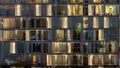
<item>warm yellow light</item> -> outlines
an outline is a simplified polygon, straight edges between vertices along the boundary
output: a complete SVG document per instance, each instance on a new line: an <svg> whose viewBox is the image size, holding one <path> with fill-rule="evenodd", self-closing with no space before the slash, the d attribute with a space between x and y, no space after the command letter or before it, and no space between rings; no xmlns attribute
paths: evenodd
<svg viewBox="0 0 120 68"><path fill-rule="evenodd" d="M63 17L62 20L62 28L67 28L68 26L67 27L68 23L68 18L67 17Z"/></svg>
<svg viewBox="0 0 120 68"><path fill-rule="evenodd" d="M99 32L99 40L104 40L104 31L100 29Z"/></svg>
<svg viewBox="0 0 120 68"><path fill-rule="evenodd" d="M21 6L20 5L16 5L15 10L15 14L16 16L20 16L21 14Z"/></svg>
<svg viewBox="0 0 120 68"><path fill-rule="evenodd" d="M72 47L71 49L71 43L68 43L68 53L72 53L71 52Z"/></svg>
<svg viewBox="0 0 120 68"><path fill-rule="evenodd" d="M33 58L33 62L36 63L36 56L34 54Z"/></svg>
<svg viewBox="0 0 120 68"><path fill-rule="evenodd" d="M15 48L16 50L15 43L16 42L10 42L10 53L16 53L16 51Z"/></svg>
<svg viewBox="0 0 120 68"><path fill-rule="evenodd" d="M36 0L31 0L31 2L36 2Z"/></svg>
<svg viewBox="0 0 120 68"><path fill-rule="evenodd" d="M52 5L47 5L47 15L50 16L52 15Z"/></svg>
<svg viewBox="0 0 120 68"><path fill-rule="evenodd" d="M41 6L40 5L36 5L36 16L40 16L41 14Z"/></svg>
<svg viewBox="0 0 120 68"><path fill-rule="evenodd" d="M113 7L111 5L109 8L109 14L112 14L113 12Z"/></svg>

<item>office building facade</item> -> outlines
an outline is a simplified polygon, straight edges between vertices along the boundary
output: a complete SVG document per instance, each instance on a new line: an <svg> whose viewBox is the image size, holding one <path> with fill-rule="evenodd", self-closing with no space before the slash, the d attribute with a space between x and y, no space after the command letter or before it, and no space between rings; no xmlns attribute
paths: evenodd
<svg viewBox="0 0 120 68"><path fill-rule="evenodd" d="M119 30L120 16L120 1L118 0L0 0L0 59L0 64L3 65L21 64L32 65L36 65L41 64L38 66L53 67L85 67L85 66L93 68L95 67L99 68L100 67L118 67L119 65L119 46L120 48L119 40L120 28Z"/></svg>

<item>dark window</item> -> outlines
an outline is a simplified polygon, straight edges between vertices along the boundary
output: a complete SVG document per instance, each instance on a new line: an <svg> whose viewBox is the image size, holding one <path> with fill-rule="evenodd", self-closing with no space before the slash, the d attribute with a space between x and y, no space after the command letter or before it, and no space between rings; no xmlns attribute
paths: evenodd
<svg viewBox="0 0 120 68"><path fill-rule="evenodd" d="M44 31L43 40L48 40L48 31Z"/></svg>
<svg viewBox="0 0 120 68"><path fill-rule="evenodd" d="M83 59L83 65L86 66L88 65L88 57L84 56Z"/></svg>
<svg viewBox="0 0 120 68"><path fill-rule="evenodd" d="M78 59L77 56L73 56L72 63L74 65L76 65L78 63Z"/></svg>
<svg viewBox="0 0 120 68"><path fill-rule="evenodd" d="M44 48L43 53L48 53L48 44L46 43L43 44L43 50Z"/></svg>
<svg viewBox="0 0 120 68"><path fill-rule="evenodd" d="M87 45L83 45L83 52L86 53L87 51Z"/></svg>
<svg viewBox="0 0 120 68"><path fill-rule="evenodd" d="M80 45L81 47L80 43L74 43L73 46L73 53L80 53L81 51L81 49Z"/></svg>
<svg viewBox="0 0 120 68"><path fill-rule="evenodd" d="M42 40L41 33L43 32L39 31L38 34L38 40Z"/></svg>
<svg viewBox="0 0 120 68"><path fill-rule="evenodd" d="M112 48L111 49L112 45L113 44L109 44L109 52L111 52Z"/></svg>
<svg viewBox="0 0 120 68"><path fill-rule="evenodd" d="M80 33L77 33L77 31L73 31L73 40L80 40Z"/></svg>
<svg viewBox="0 0 120 68"><path fill-rule="evenodd" d="M39 28L46 28L47 27L46 23L47 24L46 18L39 18L41 19L37 19L36 22L36 27Z"/></svg>
<svg viewBox="0 0 120 68"><path fill-rule="evenodd" d="M30 31L30 40L36 40L36 31Z"/></svg>
<svg viewBox="0 0 120 68"><path fill-rule="evenodd" d="M34 19L30 19L29 28L34 28Z"/></svg>
<svg viewBox="0 0 120 68"><path fill-rule="evenodd" d="M23 18L22 23L23 28L26 28L25 18L24 20Z"/></svg>
<svg viewBox="0 0 120 68"><path fill-rule="evenodd" d="M36 42L37 43L33 43L33 52L37 52L41 53L41 44Z"/></svg>
<svg viewBox="0 0 120 68"><path fill-rule="evenodd" d="M88 15L88 9L89 8L85 7L83 9L83 15Z"/></svg>

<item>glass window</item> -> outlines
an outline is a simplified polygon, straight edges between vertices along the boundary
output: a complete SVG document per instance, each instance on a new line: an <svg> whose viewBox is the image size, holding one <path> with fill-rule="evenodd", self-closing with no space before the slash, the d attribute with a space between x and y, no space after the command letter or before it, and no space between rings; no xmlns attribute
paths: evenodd
<svg viewBox="0 0 120 68"><path fill-rule="evenodd" d="M104 13L104 6L102 5L95 5L95 14L98 15L103 15Z"/></svg>
<svg viewBox="0 0 120 68"><path fill-rule="evenodd" d="M21 5L15 5L15 16L21 16Z"/></svg>
<svg viewBox="0 0 120 68"><path fill-rule="evenodd" d="M48 31L44 30L46 31L42 30L40 31L38 31L38 40L43 40L41 41L45 40L43 41L48 40Z"/></svg>
<svg viewBox="0 0 120 68"><path fill-rule="evenodd" d="M42 44L39 42L31 42L32 49L32 53L33 52L41 53Z"/></svg>
<svg viewBox="0 0 120 68"><path fill-rule="evenodd" d="M75 40L81 40L81 32L77 30L73 31L73 32L72 36L73 34L72 39Z"/></svg>
<svg viewBox="0 0 120 68"><path fill-rule="evenodd" d="M88 30L83 30L83 39L81 40L85 40L88 41L92 40L93 34L92 36L93 32L94 31Z"/></svg>
<svg viewBox="0 0 120 68"><path fill-rule="evenodd" d="M4 41L10 41L15 40L15 31L11 30L7 31L9 30L7 30L3 32L4 36L3 35Z"/></svg>
<svg viewBox="0 0 120 68"><path fill-rule="evenodd" d="M5 16L6 14L5 8L6 10L5 6L1 5L0 6L0 16Z"/></svg>
<svg viewBox="0 0 120 68"><path fill-rule="evenodd" d="M106 5L105 7L105 11L106 15L116 15L116 5Z"/></svg>
<svg viewBox="0 0 120 68"><path fill-rule="evenodd" d="M102 57L104 56L100 55L94 55L93 57L93 61L92 59L94 65L101 65L103 60Z"/></svg>
<svg viewBox="0 0 120 68"><path fill-rule="evenodd" d="M100 29L98 30L99 34L98 33L99 40L104 40L104 30Z"/></svg>
<svg viewBox="0 0 120 68"><path fill-rule="evenodd" d="M54 27L57 28L68 28L68 18L66 17L57 17L59 18L54 18Z"/></svg>
<svg viewBox="0 0 120 68"><path fill-rule="evenodd" d="M89 6L88 4L88 13L89 11L88 15L90 16L93 16L95 13L95 6L90 4Z"/></svg>
<svg viewBox="0 0 120 68"><path fill-rule="evenodd" d="M52 0L53 3L62 4L68 3L68 0Z"/></svg>
<svg viewBox="0 0 120 68"><path fill-rule="evenodd" d="M25 37L26 39L26 35L25 31L19 30L15 31L17 32L16 37L17 35L17 40L26 40Z"/></svg>
<svg viewBox="0 0 120 68"><path fill-rule="evenodd" d="M52 5L47 5L47 16L52 16Z"/></svg>
<svg viewBox="0 0 120 68"><path fill-rule="evenodd" d="M71 15L74 16L83 15L83 6L81 5L69 5L67 6L69 11L68 10L68 15L71 16Z"/></svg>
<svg viewBox="0 0 120 68"><path fill-rule="evenodd" d="M57 30L55 31L56 35L56 40L59 41L63 41L64 39L64 30Z"/></svg>
<svg viewBox="0 0 120 68"><path fill-rule="evenodd" d="M94 0L94 3L100 3L104 2L104 0Z"/></svg>
<svg viewBox="0 0 120 68"><path fill-rule="evenodd" d="M68 50L67 43L63 42L55 42L53 43L52 44L52 53L68 53Z"/></svg>
<svg viewBox="0 0 120 68"><path fill-rule="evenodd" d="M88 28L88 17L83 17L83 28Z"/></svg>
<svg viewBox="0 0 120 68"><path fill-rule="evenodd" d="M83 0L70 0L70 3L79 3L83 2Z"/></svg>
<svg viewBox="0 0 120 68"><path fill-rule="evenodd" d="M29 20L29 28L34 28L34 20L35 19L31 18Z"/></svg>
<svg viewBox="0 0 120 68"><path fill-rule="evenodd" d="M66 61L72 60L69 58L70 57L70 55L47 55L47 64L48 66L65 66L69 64L69 62ZM69 59L69 60L68 59Z"/></svg>
<svg viewBox="0 0 120 68"><path fill-rule="evenodd" d="M36 21L36 27L39 28L47 28L47 22L46 18L37 18Z"/></svg>
<svg viewBox="0 0 120 68"><path fill-rule="evenodd" d="M104 28L109 28L109 17L104 17Z"/></svg>
<svg viewBox="0 0 120 68"><path fill-rule="evenodd" d="M81 47L81 43L73 43L72 49L73 48L72 50L74 50L71 52L76 53L81 53L82 51Z"/></svg>
<svg viewBox="0 0 120 68"><path fill-rule="evenodd" d="M15 42L10 42L10 53L16 53L16 47Z"/></svg>
<svg viewBox="0 0 120 68"><path fill-rule="evenodd" d="M2 23L0 24L2 24L4 29L10 29L15 28L15 19L13 18L4 18Z"/></svg>
<svg viewBox="0 0 120 68"><path fill-rule="evenodd" d="M47 43L43 43L43 53L48 53L48 44Z"/></svg>
<svg viewBox="0 0 120 68"><path fill-rule="evenodd" d="M32 9L36 7L32 5L22 5L21 8L22 6L21 10L22 8L22 16L34 16L34 15L35 11L34 13L35 9Z"/></svg>
<svg viewBox="0 0 120 68"><path fill-rule="evenodd" d="M22 18L15 18L15 22L17 22L15 24L16 28L21 28L22 24L20 23L22 23L20 19Z"/></svg>
<svg viewBox="0 0 120 68"><path fill-rule="evenodd" d="M41 16L41 5L36 5L36 16Z"/></svg>
<svg viewBox="0 0 120 68"><path fill-rule="evenodd" d="M36 31L30 31L30 40L36 40Z"/></svg>
<svg viewBox="0 0 120 68"><path fill-rule="evenodd" d="M13 5L6 5L5 8L6 12L6 16L15 16L15 6Z"/></svg>
<svg viewBox="0 0 120 68"><path fill-rule="evenodd" d="M67 6L63 5L59 5L55 6L54 4L52 11L52 15L59 16L66 16L67 14Z"/></svg>
<svg viewBox="0 0 120 68"><path fill-rule="evenodd" d="M93 17L93 28L99 28L99 18L97 17Z"/></svg>

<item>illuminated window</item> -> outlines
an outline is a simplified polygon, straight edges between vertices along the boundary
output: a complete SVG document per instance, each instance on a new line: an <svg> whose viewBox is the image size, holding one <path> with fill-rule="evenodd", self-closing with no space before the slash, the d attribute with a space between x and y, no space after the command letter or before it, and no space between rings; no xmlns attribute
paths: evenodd
<svg viewBox="0 0 120 68"><path fill-rule="evenodd" d="M99 33L98 36L99 40L104 40L104 31L101 29L99 29Z"/></svg>
<svg viewBox="0 0 120 68"><path fill-rule="evenodd" d="M15 19L13 18L4 18L2 23L0 24L3 24L3 28L8 29L9 29L15 28Z"/></svg>
<svg viewBox="0 0 120 68"><path fill-rule="evenodd" d="M15 16L21 16L21 5L15 5Z"/></svg>
<svg viewBox="0 0 120 68"><path fill-rule="evenodd" d="M99 3L104 2L104 0L94 0L95 3Z"/></svg>
<svg viewBox="0 0 120 68"><path fill-rule="evenodd" d="M0 30L0 41L4 40L3 39L3 36L2 38L3 34L3 31Z"/></svg>
<svg viewBox="0 0 120 68"><path fill-rule="evenodd" d="M94 5L88 5L88 13L89 11L88 15L90 16L94 15L95 11L94 12L95 8L94 10Z"/></svg>
<svg viewBox="0 0 120 68"><path fill-rule="evenodd" d="M88 28L88 18L87 17L83 17L83 28Z"/></svg>
<svg viewBox="0 0 120 68"><path fill-rule="evenodd" d="M57 28L68 28L68 18L66 17L57 17L59 18L54 18L54 27Z"/></svg>
<svg viewBox="0 0 120 68"><path fill-rule="evenodd" d="M70 0L70 3L79 3L83 2L83 0Z"/></svg>
<svg viewBox="0 0 120 68"><path fill-rule="evenodd" d="M52 5L47 5L47 16L51 16L52 14Z"/></svg>
<svg viewBox="0 0 120 68"><path fill-rule="evenodd" d="M68 21L67 17L63 17L62 20L62 28L68 28Z"/></svg>
<svg viewBox="0 0 120 68"><path fill-rule="evenodd" d="M67 43L63 42L56 42L52 43L52 52L55 53L68 53L68 50Z"/></svg>
<svg viewBox="0 0 120 68"><path fill-rule="evenodd" d="M68 5L68 11L69 9L68 14L69 15L75 15L73 16L79 15L83 15L83 6L79 5Z"/></svg>
<svg viewBox="0 0 120 68"><path fill-rule="evenodd" d="M51 0L31 0L31 3L47 3Z"/></svg>
<svg viewBox="0 0 120 68"><path fill-rule="evenodd" d="M62 66L60 65L64 66L68 65L68 64L67 60L68 62L67 58L68 60L68 55L47 55L47 65L54 66L52 65L57 66Z"/></svg>
<svg viewBox="0 0 120 68"><path fill-rule="evenodd" d="M98 17L93 17L93 28L99 28L99 22Z"/></svg>
<svg viewBox="0 0 120 68"><path fill-rule="evenodd" d="M8 41L15 40L15 31L12 30L8 31L9 30L3 32L4 36L3 35L4 41Z"/></svg>
<svg viewBox="0 0 120 68"><path fill-rule="evenodd" d="M104 11L104 6L102 5L95 5L95 9L96 15L103 15Z"/></svg>
<svg viewBox="0 0 120 68"><path fill-rule="evenodd" d="M109 17L104 17L104 28L109 28Z"/></svg>
<svg viewBox="0 0 120 68"><path fill-rule="evenodd" d="M105 11L106 15L116 15L116 5L106 5L105 7Z"/></svg>
<svg viewBox="0 0 120 68"><path fill-rule="evenodd" d="M41 16L41 5L36 5L36 16Z"/></svg>
<svg viewBox="0 0 120 68"><path fill-rule="evenodd" d="M103 56L101 55L94 55L92 59L93 59L92 62L93 60L93 65L102 65L103 61L102 57L103 59Z"/></svg>
<svg viewBox="0 0 120 68"><path fill-rule="evenodd" d="M16 53L16 49L15 42L10 42L10 53Z"/></svg>
<svg viewBox="0 0 120 68"><path fill-rule="evenodd" d="M47 28L52 28L52 18L47 18Z"/></svg>
<svg viewBox="0 0 120 68"><path fill-rule="evenodd" d="M64 40L64 30L56 30L56 39L57 41L61 41Z"/></svg>

